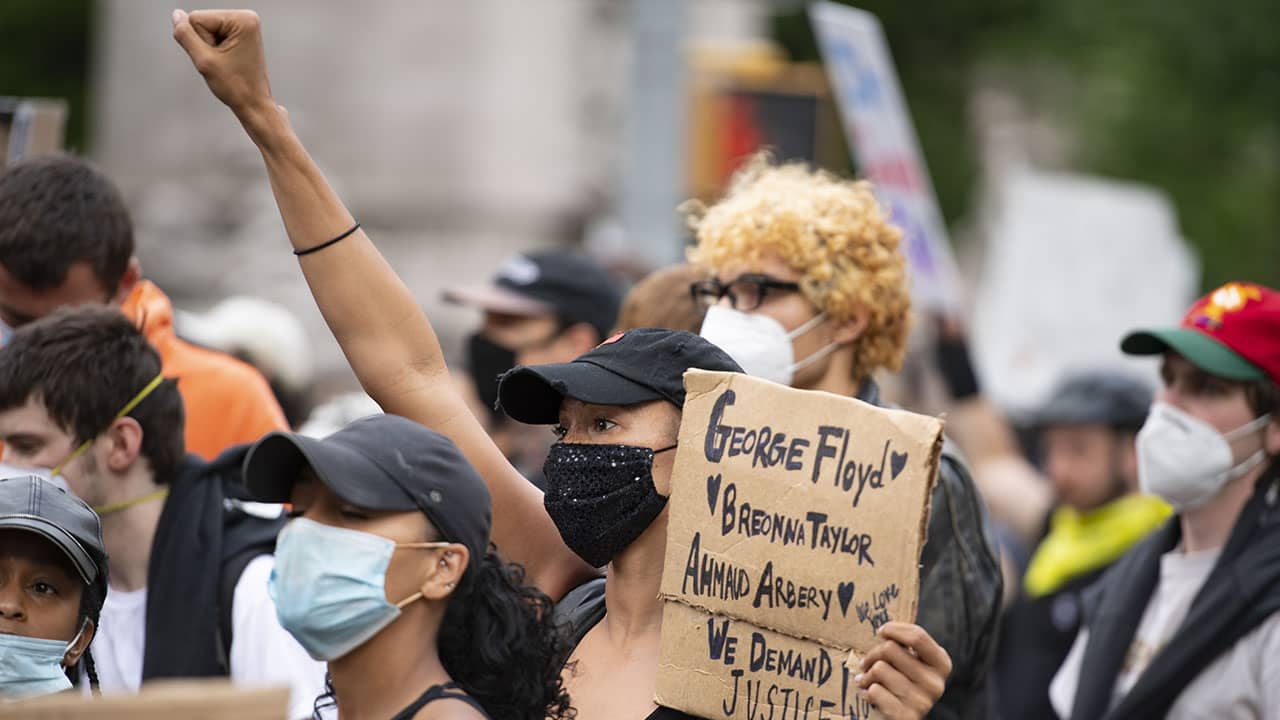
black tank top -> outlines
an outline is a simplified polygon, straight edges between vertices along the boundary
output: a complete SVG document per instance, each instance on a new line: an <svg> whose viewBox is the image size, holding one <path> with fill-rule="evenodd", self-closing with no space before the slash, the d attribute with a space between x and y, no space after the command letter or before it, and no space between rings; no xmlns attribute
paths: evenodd
<svg viewBox="0 0 1280 720"><path fill-rule="evenodd" d="M683 712L662 706L657 707L645 720L699 720L701 719Z"/></svg>
<svg viewBox="0 0 1280 720"><path fill-rule="evenodd" d="M420 697L394 716L391 720L411 720L425 705L438 700L446 700L450 699L465 702L477 710L486 718L490 717L478 701L461 691L457 683L451 682L446 684L434 685L428 688Z"/></svg>

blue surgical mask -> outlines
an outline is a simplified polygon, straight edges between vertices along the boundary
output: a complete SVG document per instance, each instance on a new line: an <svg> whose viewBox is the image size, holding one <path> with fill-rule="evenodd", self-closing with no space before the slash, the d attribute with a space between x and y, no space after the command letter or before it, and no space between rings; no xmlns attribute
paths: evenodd
<svg viewBox="0 0 1280 720"><path fill-rule="evenodd" d="M342 657L371 638L397 618L402 608L422 597L420 592L396 604L386 601L385 576L392 554L397 547L422 548L442 548L451 545L445 542L397 544L390 539L364 532L330 526L299 517L289 523L279 535L269 589L280 623L314 659L328 661Z"/></svg>
<svg viewBox="0 0 1280 720"><path fill-rule="evenodd" d="M11 634L0 634L0 698L13 699L57 693L71 688L72 684L65 673L63 662L67 654L80 635L79 631L70 642L20 636Z"/></svg>

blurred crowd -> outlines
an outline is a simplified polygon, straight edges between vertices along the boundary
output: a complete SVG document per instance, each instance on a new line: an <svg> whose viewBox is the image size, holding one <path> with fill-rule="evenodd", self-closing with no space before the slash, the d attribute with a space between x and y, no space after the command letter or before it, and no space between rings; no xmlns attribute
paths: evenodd
<svg viewBox="0 0 1280 720"><path fill-rule="evenodd" d="M946 439L929 508L917 616L887 625L856 679L868 699L888 718L1280 718L1280 347L1280 291L1241 280L1214 289L1165 324L1114 338L1122 351L1159 365L1160 384L1113 369L1079 367L1062 374L1046 402L1015 421L999 410L973 366L964 318L912 308L901 235L867 183L756 155L739 170L721 200L685 208L693 237L684 263L658 269L630 285L579 248L533 249L507 259L484 285L439 288L444 301L476 310L460 363L449 367L428 317L324 179L270 95L256 16L220 11L173 17L175 38L260 151L300 268L363 390L319 398L308 335L290 310L257 297L231 296L203 313L176 310L136 250L130 213L111 178L80 157L53 155L20 161L0 172L0 700L61 692L128 693L157 678L219 677L291 688L290 718L329 717L671 718L689 717L652 701L662 609L657 596L685 369L743 372L784 385L891 405L878 382L902 369L913 322L929 329L919 353L945 392Z"/></svg>

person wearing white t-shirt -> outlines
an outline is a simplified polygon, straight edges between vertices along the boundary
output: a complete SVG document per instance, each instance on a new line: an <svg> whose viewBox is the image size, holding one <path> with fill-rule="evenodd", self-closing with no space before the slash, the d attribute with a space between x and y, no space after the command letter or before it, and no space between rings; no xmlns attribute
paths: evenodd
<svg viewBox="0 0 1280 720"><path fill-rule="evenodd" d="M268 581L274 565L274 558L267 554L250 561L235 586L232 612L234 632L229 659L231 680L239 684L286 685L294 689L290 718L310 717L315 698L323 694L323 663L312 660L279 624L274 603L268 595ZM138 692L141 683L145 632L147 589L143 588L131 591L110 590L102 610L99 631L93 645L93 653L105 659L99 661L99 683L103 693Z"/></svg>
<svg viewBox="0 0 1280 720"><path fill-rule="evenodd" d="M275 534L284 523L277 505L272 514L241 500L240 469L247 447L229 450L212 464L184 454L182 401L175 382L161 376L160 358L137 328L119 312L103 306L61 310L19 329L0 351L0 432L4 462L20 467L49 470L101 516L103 541L108 556L109 588L91 648L102 692L136 692L145 681L161 678L229 676L235 683L288 686L291 690L290 718L310 717L315 699L323 693L324 669L280 626L268 588Z"/></svg>
<svg viewBox="0 0 1280 720"><path fill-rule="evenodd" d="M1280 551L1280 346L1280 291L1247 283L1228 283L1196 302L1178 327L1135 331L1120 346L1131 355L1162 355L1163 388L1137 438L1139 478L1143 490L1165 499L1177 512L1171 520L1119 560L1090 592L1085 624L1050 688L1050 700L1060 718L1266 720L1280 718Z"/></svg>

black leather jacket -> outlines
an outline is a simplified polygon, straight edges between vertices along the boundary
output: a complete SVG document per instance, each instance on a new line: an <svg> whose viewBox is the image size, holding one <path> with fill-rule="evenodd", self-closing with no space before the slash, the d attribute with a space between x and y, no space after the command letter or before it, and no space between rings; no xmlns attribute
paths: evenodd
<svg viewBox="0 0 1280 720"><path fill-rule="evenodd" d="M938 720L985 719L995 716L995 703L988 676L995 650L1003 582L994 539L987 521L985 507L961 457L950 441L944 442L937 481L933 488L927 538L922 554L920 594L916 621L949 653L954 666L944 695L927 717ZM856 397L865 402L883 407L877 384L867 379Z"/></svg>

